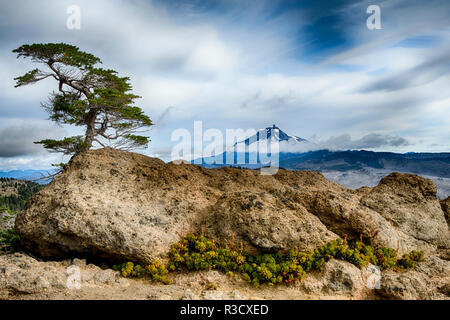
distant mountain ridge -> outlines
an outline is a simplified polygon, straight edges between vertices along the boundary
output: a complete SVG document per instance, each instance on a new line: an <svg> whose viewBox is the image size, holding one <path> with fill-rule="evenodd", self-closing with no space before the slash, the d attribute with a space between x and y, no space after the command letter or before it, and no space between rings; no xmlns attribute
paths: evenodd
<svg viewBox="0 0 450 320"><path fill-rule="evenodd" d="M50 170L35 170L29 169L27 170L16 170L4 171L0 171L0 178L12 178L20 180L35 180L41 178L46 175L47 175ZM48 183L48 181L43 181L44 184ZM36 182L41 183L41 180Z"/></svg>
<svg viewBox="0 0 450 320"><path fill-rule="evenodd" d="M300 154L288 154L280 155L280 167L296 170L314 170L319 171L334 170L338 171L361 170L368 168L381 169L404 172L408 172L416 174L422 174L450 178L450 153L408 153L404 154L385 152L379 152L360 150L334 151L324 150L319 150Z"/></svg>
<svg viewBox="0 0 450 320"><path fill-rule="evenodd" d="M318 150L301 153L280 153L278 166L285 169L296 170L326 171L328 170L338 171L361 170L368 168L381 169L418 174L424 174L434 176L450 178L450 153L409 153L405 154L385 152L379 152L360 150L334 151L326 150ZM228 159L234 156L234 163L227 163L227 155L226 153L213 157L198 159L194 163L202 165L206 167L218 167L229 165L255 169L261 167L260 161L256 164L249 163L250 153L233 153L228 152ZM237 159L245 159L245 163L238 162ZM213 160L218 160L221 159L221 162L217 161L213 164Z"/></svg>
<svg viewBox="0 0 450 320"><path fill-rule="evenodd" d="M417 153L409 152L404 154L389 152L380 152L361 150L349 150L333 151L325 149L317 150L317 145L305 139L293 135L289 135L274 124L273 126L258 130L256 134L240 142L248 146L262 140L267 140L271 143L278 142L280 147L278 157L273 157L272 161L277 161L279 167L292 170L335 171L362 170L368 168L381 169L450 178L450 153ZM260 159L260 155L246 148L245 152L238 150L236 142L233 147L222 153L214 156L196 159L191 162L211 168L227 165L256 169L267 163Z"/></svg>
<svg viewBox="0 0 450 320"><path fill-rule="evenodd" d="M318 147L304 138L289 135L274 125L265 129L258 130L257 134L243 141L247 146L261 137L280 142L280 146L286 141L293 150L311 147L312 151L300 152L284 152L282 147L277 157L271 159L277 163L272 163L282 168L290 170L301 170L318 171L323 173L334 181L341 183L350 188L357 188L369 184L373 186L377 184L380 179L391 172L411 173L428 177L438 185L440 198L450 196L450 152L438 153L418 153L410 152L406 153L380 152L361 150L343 150L339 151L325 150L313 150ZM231 166L252 169L257 169L263 167L264 161L260 161L260 156L254 152L236 152L237 148L233 148L221 154L209 157L195 159L191 162L207 168L218 168L224 166Z"/></svg>

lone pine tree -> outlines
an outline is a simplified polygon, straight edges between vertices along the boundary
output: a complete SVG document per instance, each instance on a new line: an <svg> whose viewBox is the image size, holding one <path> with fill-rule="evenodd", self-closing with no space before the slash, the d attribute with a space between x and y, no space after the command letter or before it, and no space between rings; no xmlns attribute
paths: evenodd
<svg viewBox="0 0 450 320"><path fill-rule="evenodd" d="M60 140L46 139L34 143L42 145L51 151L61 152L67 155L73 155L89 149L95 146L109 146L122 149L130 149L147 146L149 139L145 136L139 135L139 129L151 126L153 122L143 112L140 108L134 105L134 100L140 97L132 93L132 88L127 77L119 77L116 71L108 69L96 68L95 65L101 62L99 58L91 54L81 51L75 46L63 43L40 44L24 45L12 51L19 57L29 58L33 61L44 66L44 70L37 68L28 72L22 76L15 78L17 87L36 83L47 78L52 78L57 81L58 91L50 93L48 102L41 104L50 115L50 120L54 121L59 124L67 124L84 127L86 134L64 138Z"/></svg>

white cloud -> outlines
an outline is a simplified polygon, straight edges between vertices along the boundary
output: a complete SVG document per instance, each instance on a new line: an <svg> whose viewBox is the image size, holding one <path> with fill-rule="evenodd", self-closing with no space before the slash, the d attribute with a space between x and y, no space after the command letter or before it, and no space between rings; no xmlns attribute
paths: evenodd
<svg viewBox="0 0 450 320"><path fill-rule="evenodd" d="M21 119L10 119L0 118L0 158L8 158L38 154L43 152L44 150L42 146L34 144L33 142L48 138L57 138L62 136L65 132L62 128L54 125L49 122L41 120L35 120L29 119L25 120Z"/></svg>
<svg viewBox="0 0 450 320"><path fill-rule="evenodd" d="M450 83L448 72L438 75L430 71L411 76L413 85L393 91L366 91L361 89L398 77L432 60L438 52L446 52L450 31L443 27L443 10L421 9L424 5L413 5L402 12L402 1L382 3L383 30L379 34L367 32L364 21L359 25L355 21L349 31L357 42L356 46L317 65L307 65L300 54L292 54L307 49L307 44L298 43L293 24L305 26L310 22L305 14L286 14L272 20L263 13L268 3L248 3L226 14L197 13L193 7L185 15L165 9L163 4L157 5L143 1L130 2L126 5L120 1L76 1L82 13L81 31L65 29L66 8L71 2L46 0L40 2L23 0L16 3L2 3L0 13L0 76L5 80L0 83L0 117L46 117L43 112L38 113L39 105L55 87L51 80L29 87L14 89L12 78L30 69L33 65L23 60L16 60L10 50L22 43L63 41L76 44L83 50L94 53L104 61L103 67L118 69L123 75L130 76L136 92L144 98L138 104L157 122L150 134L153 141L147 153L165 153L171 147L170 134L175 127L191 129L193 120L203 120L205 126L221 129L230 128L259 128L275 123L286 132L307 138L315 134L326 140L347 133L356 140L375 132L380 135L404 137L413 144L407 147L411 151L445 151L450 135L449 127L450 116L448 87ZM423 34L431 31L442 39L434 48L406 48L393 46L406 37ZM342 64L359 66L354 72L339 71L335 67ZM430 21L430 26L422 28L422 21Z"/></svg>

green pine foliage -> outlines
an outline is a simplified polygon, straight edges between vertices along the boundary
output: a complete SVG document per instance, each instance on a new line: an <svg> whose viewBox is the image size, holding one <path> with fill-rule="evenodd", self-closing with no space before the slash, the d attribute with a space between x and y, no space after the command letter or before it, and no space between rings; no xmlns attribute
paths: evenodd
<svg viewBox="0 0 450 320"><path fill-rule="evenodd" d="M401 259L397 259L397 253L393 248L374 247L359 240L347 241L339 239L330 242L314 250L307 251L291 250L285 253L266 253L258 255L253 255L243 251L219 247L212 241L205 237L189 234L178 242L172 245L169 252L169 259L167 268L163 268L166 282L168 272L182 271L217 270L221 271L232 277L235 273L239 273L244 280L256 287L266 283L270 286L282 283L287 285L304 278L308 272L318 269L329 260L334 258L350 262L361 269L370 263L379 266L381 270L392 269L400 272L414 267L416 262L424 260L424 253L415 251L404 255ZM137 272L133 263L129 262L118 266L115 270L121 270L123 276L147 276L148 272L143 271L140 266Z"/></svg>
<svg viewBox="0 0 450 320"><path fill-rule="evenodd" d="M19 236L14 229L9 229L5 230L0 230L0 255L3 254L7 254L16 252L22 250L21 242Z"/></svg>
<svg viewBox="0 0 450 320"><path fill-rule="evenodd" d="M17 180L10 178L0 178L0 207L5 207L14 212L18 212L24 209L26 203L29 198L36 193L41 190L45 186L29 181ZM7 188L13 188L17 191L12 195L2 195L3 192L7 190Z"/></svg>
<svg viewBox="0 0 450 320"><path fill-rule="evenodd" d="M9 178L0 178L0 254L4 254L16 252L22 250L20 238L14 228L14 221L16 214L24 208L27 201L32 195L41 190L44 186L30 181L26 181ZM5 192L13 190L16 191L12 194ZM3 194L9 194L7 195L1 195Z"/></svg>
<svg viewBox="0 0 450 320"><path fill-rule="evenodd" d="M0 206L0 230L9 229L9 227L11 227L15 217L15 213L7 207L5 206Z"/></svg>
<svg viewBox="0 0 450 320"><path fill-rule="evenodd" d="M23 45L12 51L20 58L26 58L42 66L15 78L17 87L35 84L47 78L55 80L58 90L51 93L47 102L43 103L44 108L50 115L49 119L60 125L71 125L84 128L84 135L68 137L59 140L47 139L35 142L54 152L60 152L67 155L74 155L94 147L112 147L124 149L143 148L147 147L149 139L141 129L149 127L153 124L151 120L135 103L139 96L132 93L132 88L129 77L120 77L116 71L98 67L102 62L98 57L80 50L77 46L62 43L39 44Z"/></svg>
<svg viewBox="0 0 450 320"><path fill-rule="evenodd" d="M5 254L16 252L20 247L20 239L16 232L11 227L14 220L15 216L14 212L4 206L0 206L0 255Z"/></svg>

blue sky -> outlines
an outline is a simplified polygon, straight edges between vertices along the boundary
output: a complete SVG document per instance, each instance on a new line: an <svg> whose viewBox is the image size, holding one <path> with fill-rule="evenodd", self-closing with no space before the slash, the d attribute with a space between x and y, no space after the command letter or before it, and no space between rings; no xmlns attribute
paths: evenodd
<svg viewBox="0 0 450 320"><path fill-rule="evenodd" d="M60 137L77 133L73 128L53 126L39 105L56 86L50 79L36 85L15 89L13 78L35 67L25 60L17 60L11 50L25 43L48 42L64 42L73 44L100 57L104 67L117 69L122 75L130 76L135 90L142 98L139 104L156 124L148 133L152 140L148 149L139 152L167 159L174 144L169 137L176 128L192 129L194 120L202 120L205 129L260 128L276 124L286 132L312 140L322 146L334 149L356 148L399 152L416 151L449 152L450 130L450 2L446 0L328 1L247 1L239 0L199 1L113 1L17 0L0 4L0 109L0 170L35 168L46 168L61 161L61 156L48 153L32 142L47 137ZM381 30L369 30L366 26L368 5L378 5L381 10ZM68 5L78 5L81 11L81 29L69 30L66 26Z"/></svg>

